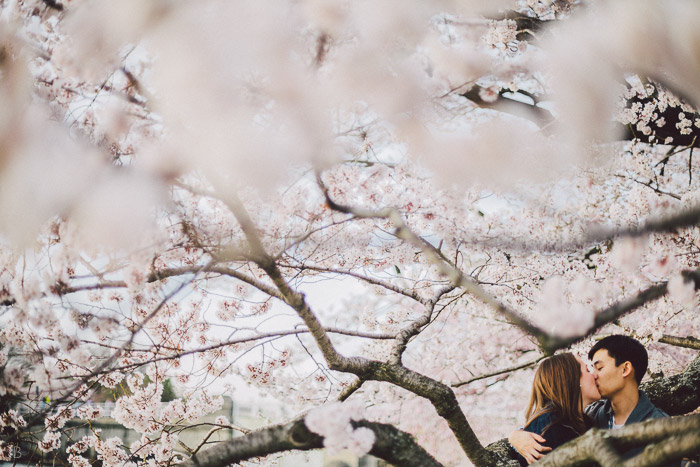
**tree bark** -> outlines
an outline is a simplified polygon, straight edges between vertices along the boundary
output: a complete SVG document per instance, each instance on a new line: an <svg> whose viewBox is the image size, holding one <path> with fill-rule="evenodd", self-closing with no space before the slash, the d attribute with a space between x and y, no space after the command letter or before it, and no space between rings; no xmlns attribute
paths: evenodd
<svg viewBox="0 0 700 467"><path fill-rule="evenodd" d="M253 458L286 451L319 449L323 447L323 437L311 432L306 426L302 418L289 423L264 428L243 436L222 442L193 456L179 466L186 467L221 467ZM413 440L412 436L399 430L392 425L371 422L362 420L353 425L369 428L374 432L376 438L370 454L394 465L413 467L438 467L442 465Z"/></svg>
<svg viewBox="0 0 700 467"><path fill-rule="evenodd" d="M567 443L546 456L533 465L545 467L552 467L564 465L577 465L594 460L604 467L616 467L620 465L642 467L647 467L665 465L672 461L680 460L685 456L700 452L700 413L687 416L657 419L630 425L618 430L592 429L580 437ZM623 461L622 453L631 448L647 446L642 453Z"/></svg>
<svg viewBox="0 0 700 467"><path fill-rule="evenodd" d="M672 376L651 380L643 383L641 387L646 393L652 403L670 415L680 415L689 413L700 407L700 355L689 364L683 372Z"/></svg>

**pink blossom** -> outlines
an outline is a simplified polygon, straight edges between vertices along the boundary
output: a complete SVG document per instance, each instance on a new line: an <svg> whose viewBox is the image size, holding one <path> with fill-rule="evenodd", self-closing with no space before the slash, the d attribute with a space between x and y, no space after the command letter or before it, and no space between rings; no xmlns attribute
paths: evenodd
<svg viewBox="0 0 700 467"><path fill-rule="evenodd" d="M46 431L42 440L38 445L39 449L43 452L49 452L58 449L60 446L60 433L55 431Z"/></svg>
<svg viewBox="0 0 700 467"><path fill-rule="evenodd" d="M350 403L333 403L324 405L309 412L305 418L305 423L310 430L324 437L324 446L332 452L336 452L348 448L358 455L365 455L372 447L375 440L374 432L367 428L353 428L350 420L361 420L363 409L359 403L352 402Z"/></svg>
<svg viewBox="0 0 700 467"><path fill-rule="evenodd" d="M73 454L69 454L68 459L69 463L74 467L90 467L91 465L90 461L86 458L78 455Z"/></svg>
<svg viewBox="0 0 700 467"><path fill-rule="evenodd" d="M691 280L686 280L681 274L676 274L668 281L668 290L670 295L673 300L681 304L685 307L689 307L690 308L694 306L696 301L696 291L694 282Z"/></svg>
<svg viewBox="0 0 700 467"><path fill-rule="evenodd" d="M636 272L641 262L643 256L646 250L646 240L642 238L623 238L616 241L613 247L611 261L614 266L626 272L631 273Z"/></svg>

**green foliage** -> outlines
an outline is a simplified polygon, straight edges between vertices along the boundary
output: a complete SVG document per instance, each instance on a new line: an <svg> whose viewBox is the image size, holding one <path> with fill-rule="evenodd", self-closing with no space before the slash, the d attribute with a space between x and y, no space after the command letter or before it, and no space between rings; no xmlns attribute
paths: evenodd
<svg viewBox="0 0 700 467"><path fill-rule="evenodd" d="M163 381L163 392L161 398L161 402L168 402L173 400L178 397L175 390L173 384L169 378Z"/></svg>

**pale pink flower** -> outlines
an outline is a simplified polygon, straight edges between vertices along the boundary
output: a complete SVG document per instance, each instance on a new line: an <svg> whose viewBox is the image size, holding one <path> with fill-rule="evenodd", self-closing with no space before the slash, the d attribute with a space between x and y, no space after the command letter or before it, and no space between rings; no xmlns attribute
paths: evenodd
<svg viewBox="0 0 700 467"><path fill-rule="evenodd" d="M60 446L60 433L53 431L46 431L42 441L38 445L39 449L43 452L49 452L59 448Z"/></svg>
<svg viewBox="0 0 700 467"><path fill-rule="evenodd" d="M348 403L331 403L317 408L309 412L305 418L305 423L310 430L324 437L324 446L332 452L336 452L345 449L351 449L355 454L360 455L366 454L372 448L375 438L374 433L366 428L360 428L354 429L350 422L354 420L360 420L364 412L364 408L361 403L352 402Z"/></svg>
<svg viewBox="0 0 700 467"><path fill-rule="evenodd" d="M90 461L86 458L85 457L73 454L68 455L68 460L72 467L91 467L91 465Z"/></svg>
<svg viewBox="0 0 700 467"><path fill-rule="evenodd" d="M612 251L611 264L624 272L631 273L637 272L643 256L646 251L647 240L643 238L634 238L626 237L615 241Z"/></svg>
<svg viewBox="0 0 700 467"><path fill-rule="evenodd" d="M100 417L101 413L101 409L99 407L89 404L85 404L81 406L76 410L76 416L81 419L86 420L93 420Z"/></svg>
<svg viewBox="0 0 700 467"><path fill-rule="evenodd" d="M661 256L658 256L653 259L649 265L649 269L651 273L658 277L666 277L673 271L678 267L678 261L671 255L665 255Z"/></svg>
<svg viewBox="0 0 700 467"><path fill-rule="evenodd" d="M494 102L497 100L499 93L498 95L499 88L495 86L491 86L489 87L484 87L480 88L479 92L479 96L483 101L488 102Z"/></svg>
<svg viewBox="0 0 700 467"><path fill-rule="evenodd" d="M682 275L678 274L670 279L668 283L668 291L672 299L685 307L689 308L694 306L696 301L696 290L694 281L685 279Z"/></svg>

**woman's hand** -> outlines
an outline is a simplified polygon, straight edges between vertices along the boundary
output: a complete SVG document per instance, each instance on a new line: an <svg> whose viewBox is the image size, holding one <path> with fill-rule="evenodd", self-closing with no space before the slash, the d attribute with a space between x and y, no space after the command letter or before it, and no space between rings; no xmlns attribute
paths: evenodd
<svg viewBox="0 0 700 467"><path fill-rule="evenodd" d="M509 435L508 440L509 442L526 460L530 464L543 457L548 452L552 450L552 448L542 445L546 440L541 436L535 433L529 432L522 430L515 430Z"/></svg>

